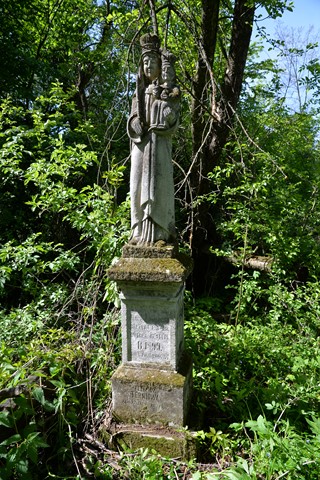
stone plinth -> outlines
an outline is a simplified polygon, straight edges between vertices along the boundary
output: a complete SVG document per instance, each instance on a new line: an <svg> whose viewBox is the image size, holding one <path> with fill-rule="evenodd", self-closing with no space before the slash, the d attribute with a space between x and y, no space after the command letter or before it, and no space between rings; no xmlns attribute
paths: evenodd
<svg viewBox="0 0 320 480"><path fill-rule="evenodd" d="M122 362L131 366L158 367L177 371L181 356L184 350L183 319L183 304L184 282L191 270L192 264L189 257L181 255L174 258L165 255L171 255L174 247L148 249L131 246L127 246L123 252L138 255L133 257L122 257L108 272L109 278L116 281L120 290L122 322ZM150 256L150 254L159 255L158 257Z"/></svg>
<svg viewBox="0 0 320 480"><path fill-rule="evenodd" d="M191 386L192 364L191 359L184 356L180 373L170 370L161 370L157 368L139 368L123 365L119 367L113 376L112 380L113 394L113 414L116 420L127 423L150 424L158 424L178 427L185 425L188 412Z"/></svg>
<svg viewBox="0 0 320 480"><path fill-rule="evenodd" d="M187 461L193 459L197 456L197 438L195 432L190 432L184 429L177 430L173 428L156 425L154 425L122 424L114 423L108 429L103 431L103 440L107 443L108 447L117 450L124 448L134 450L141 448L155 450L164 457L170 457L179 458Z"/></svg>
<svg viewBox="0 0 320 480"><path fill-rule="evenodd" d="M108 271L109 278L116 281L120 290L122 323L122 364L112 376L113 414L118 421L127 423L158 424L181 427L185 425L190 395L192 378L192 368L191 361L184 350L183 315L184 282L193 267L189 257L178 254L176 247L140 247L127 245L124 249L122 258Z"/></svg>
<svg viewBox="0 0 320 480"><path fill-rule="evenodd" d="M177 370L181 355L183 351L183 285L164 284L158 283L142 287L142 285L122 284L122 292L120 296L122 305L122 360L123 364L151 366L170 368Z"/></svg>

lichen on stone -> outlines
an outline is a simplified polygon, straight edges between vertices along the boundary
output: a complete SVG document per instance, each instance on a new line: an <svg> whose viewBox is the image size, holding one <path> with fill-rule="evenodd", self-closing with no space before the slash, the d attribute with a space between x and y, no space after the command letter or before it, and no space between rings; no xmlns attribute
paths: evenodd
<svg viewBox="0 0 320 480"><path fill-rule="evenodd" d="M118 281L152 282L184 282L192 269L192 260L188 256L180 254L177 258L153 258L135 257L123 257L114 265L108 270L108 275L111 280Z"/></svg>
<svg viewBox="0 0 320 480"><path fill-rule="evenodd" d="M169 370L160 370L157 368L134 368L121 365L117 370L113 377L114 380L125 382L138 382L142 384L146 384L151 387L158 386L168 386L174 388L183 388L185 381L185 377L179 373Z"/></svg>

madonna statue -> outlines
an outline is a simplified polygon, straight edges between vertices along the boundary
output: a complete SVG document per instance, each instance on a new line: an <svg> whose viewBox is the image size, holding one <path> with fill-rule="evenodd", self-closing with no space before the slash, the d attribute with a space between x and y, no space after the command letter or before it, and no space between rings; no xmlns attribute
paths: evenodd
<svg viewBox="0 0 320 480"><path fill-rule="evenodd" d="M128 132L131 142L131 162L130 185L131 207L131 234L130 243L140 245L152 245L158 242L173 243L175 238L174 193L172 156L172 137L178 126L180 103L180 91L175 82L174 56L169 51L161 51L158 36L147 34L140 38L142 52L137 79L137 87L132 103L132 110L128 122Z"/></svg>

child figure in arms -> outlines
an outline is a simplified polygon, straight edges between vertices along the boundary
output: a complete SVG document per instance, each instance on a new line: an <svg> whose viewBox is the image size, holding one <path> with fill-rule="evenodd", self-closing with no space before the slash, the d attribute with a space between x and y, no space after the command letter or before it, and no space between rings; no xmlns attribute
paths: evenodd
<svg viewBox="0 0 320 480"><path fill-rule="evenodd" d="M172 53L168 51L163 51L161 58L161 84L157 87L155 87L153 93L156 99L153 103L152 109L150 130L161 134L161 130L167 131L176 126L179 117L180 95L180 90L176 83L176 75L174 65L176 59Z"/></svg>

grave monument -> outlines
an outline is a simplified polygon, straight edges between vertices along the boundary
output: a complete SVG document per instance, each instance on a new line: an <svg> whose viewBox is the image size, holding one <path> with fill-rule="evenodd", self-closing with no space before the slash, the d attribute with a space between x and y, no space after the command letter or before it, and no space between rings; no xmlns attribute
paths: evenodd
<svg viewBox="0 0 320 480"><path fill-rule="evenodd" d="M132 109L128 122L128 133L131 143L130 195L131 199L131 236L128 244L124 246L122 257L108 272L109 278L116 282L120 292L122 323L122 363L112 377L113 416L116 422L127 425L152 425L180 428L186 425L192 382L192 363L184 348L183 315L184 282L192 269L191 258L179 253L176 242L172 156L172 138L178 127L180 103L180 91L175 78L175 57L171 52L161 49L157 35L145 34L140 40L142 53L137 78L136 90L132 103Z"/></svg>

